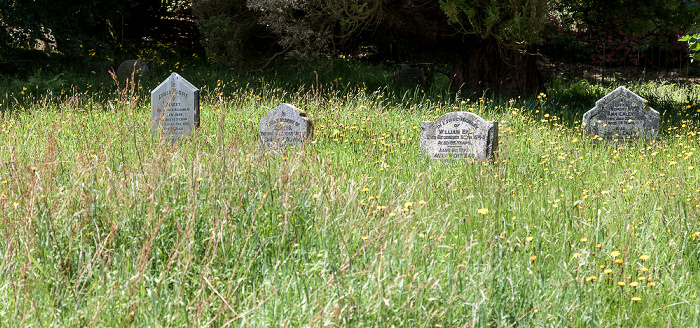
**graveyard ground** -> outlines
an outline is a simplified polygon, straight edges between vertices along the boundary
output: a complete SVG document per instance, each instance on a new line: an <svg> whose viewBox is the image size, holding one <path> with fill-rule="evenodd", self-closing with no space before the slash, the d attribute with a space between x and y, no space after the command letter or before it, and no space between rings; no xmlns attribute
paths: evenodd
<svg viewBox="0 0 700 328"><path fill-rule="evenodd" d="M595 146L580 130L580 116L616 85L599 85L573 78L554 80L540 96L509 99L487 96L457 97L444 91L445 76L439 76L432 88L400 90L391 87L392 71L384 66L360 66L339 60L332 70L300 73L294 70L252 78L193 62L162 62L153 76L132 87L101 77L39 73L29 79L4 81L0 86L0 326L311 326L514 327L574 326L675 327L700 325L700 104L697 86L654 82L625 84L662 114L661 141L651 144ZM467 162L448 166L418 157L420 123L460 109L500 123L499 156L493 163ZM201 89L201 128L193 137L175 145L151 140L149 91L174 70ZM306 111L314 124L314 136L305 147L278 154L258 150L257 124L269 109L285 101Z"/></svg>

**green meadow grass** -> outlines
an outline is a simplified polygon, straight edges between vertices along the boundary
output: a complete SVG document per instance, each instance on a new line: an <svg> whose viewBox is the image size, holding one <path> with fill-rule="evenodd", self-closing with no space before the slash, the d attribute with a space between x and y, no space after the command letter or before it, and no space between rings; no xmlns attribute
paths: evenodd
<svg viewBox="0 0 700 328"><path fill-rule="evenodd" d="M216 326L292 327L331 326L370 327L618 327L675 327L700 325L700 122L695 88L653 83L627 86L649 100L664 116L660 141L649 145L594 145L580 130L580 115L614 86L591 85L585 82L553 84L547 94L526 98L454 97L436 86L428 90L399 90L362 84L359 77L390 84L390 69L347 70L347 76L307 74L297 80L292 74L254 78L178 64L172 67L202 90L202 126L192 137L174 145L150 139L148 92L170 73L166 68L139 86L115 88L109 79L62 76L55 85L40 85L56 76L6 83L0 102L0 263L0 326ZM499 155L493 163L467 162L447 164L418 157L420 123L460 109L500 122ZM277 154L258 150L256 125L268 110L284 101L306 111L314 124L314 135L306 146Z"/></svg>

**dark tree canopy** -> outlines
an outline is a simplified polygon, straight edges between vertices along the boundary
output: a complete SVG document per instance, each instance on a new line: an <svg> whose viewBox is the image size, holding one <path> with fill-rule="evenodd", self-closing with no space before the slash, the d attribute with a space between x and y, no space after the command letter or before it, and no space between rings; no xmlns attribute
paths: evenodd
<svg viewBox="0 0 700 328"><path fill-rule="evenodd" d="M517 94L539 92L544 86L537 67L538 44L551 24L575 26L577 33L589 33L588 37L623 42L632 36L667 31L670 36L677 31L687 31L694 19L686 8L687 2L680 0L651 1L607 0L571 0L565 1L531 0L314 0L103 0L0 0L0 65L18 50L37 49L37 44L51 45L59 53L84 55L90 52L111 52L110 47L130 38L136 39L153 26L168 9L183 3L192 8L197 20L208 56L218 65L253 70L266 66L273 58L288 57L311 59L338 51L348 44L368 43L380 49L387 40L366 38L384 31L392 37L403 38L418 49L437 50L451 54L453 69L450 77L452 91L490 92Z"/></svg>
<svg viewBox="0 0 700 328"><path fill-rule="evenodd" d="M535 65L536 57L532 56L532 48L546 14L546 0L517 0L506 2L488 1L443 0L311 0L290 2L285 0L198 0L193 3L198 14L209 56L220 62L226 62L226 58L233 59L229 66L235 66L245 60L234 54L244 54L261 41L253 42L250 33L260 36L260 26L264 26L268 36L277 40L277 51L270 51L276 55L285 54L299 57L312 56L335 49L339 44L364 30L380 27L390 31L395 35L405 37L426 48L441 48L454 54L455 68L451 77L453 90L466 89L477 92L488 91L511 93L536 92L543 86Z"/></svg>

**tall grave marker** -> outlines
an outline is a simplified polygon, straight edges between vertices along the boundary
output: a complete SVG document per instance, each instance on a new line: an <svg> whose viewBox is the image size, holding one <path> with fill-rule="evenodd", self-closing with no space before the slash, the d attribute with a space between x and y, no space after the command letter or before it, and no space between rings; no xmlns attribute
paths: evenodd
<svg viewBox="0 0 700 328"><path fill-rule="evenodd" d="M483 161L492 159L498 148L498 121L487 121L477 115L470 112L460 111L444 114L434 121L423 121L421 125L420 146L419 153L432 159L452 160L457 159L475 159Z"/></svg>
<svg viewBox="0 0 700 328"><path fill-rule="evenodd" d="M647 101L624 87L621 86L597 101L595 107L587 112L583 116L583 127L585 132L594 137L598 136L597 140L614 141L626 141L631 142L638 139L646 141L656 140L658 136L660 116L659 113L647 105Z"/></svg>
<svg viewBox="0 0 700 328"><path fill-rule="evenodd" d="M289 104L284 103L269 111L266 116L262 118L259 124L259 145L261 149L279 149L286 148L303 144L312 135L312 122L306 117L306 113Z"/></svg>
<svg viewBox="0 0 700 328"><path fill-rule="evenodd" d="M170 76L151 92L151 130L154 138L164 137L171 140L178 140L190 133L193 130L199 127L200 123L199 90L177 73L172 73Z"/></svg>

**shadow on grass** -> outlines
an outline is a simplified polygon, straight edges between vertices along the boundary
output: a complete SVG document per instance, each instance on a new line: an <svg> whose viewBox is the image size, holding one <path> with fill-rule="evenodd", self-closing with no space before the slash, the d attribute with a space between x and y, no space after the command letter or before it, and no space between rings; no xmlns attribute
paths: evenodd
<svg viewBox="0 0 700 328"><path fill-rule="evenodd" d="M143 101L149 100L149 92L173 72L177 72L199 88L202 99L213 99L222 94L224 98L234 92L244 90L251 93L264 94L266 90L281 89L290 94L307 95L319 97L342 97L355 95L360 92L381 95L381 105L401 109L427 108L431 106L448 106L466 99L476 100L482 98L493 100L486 108L498 111L507 108L510 98L487 93L479 95L463 93L455 94L449 92L449 65L434 64L434 80L429 86L401 87L394 85L394 63L372 63L359 60L352 61L341 58L321 58L312 63L301 64L288 61L279 61L261 73L249 74L212 66L204 60L195 57L186 59L153 61L151 73L140 81L139 97ZM11 77L0 82L0 88L6 92L0 95L1 110L6 112L24 108L31 108L33 103L41 102L45 104L65 102L70 95L83 94L96 104L105 103L118 91L114 81L107 76L96 76L58 65L50 68L39 69L27 78ZM546 114L558 116L560 124L570 127L578 126L584 113L594 107L596 101L622 84L608 84L592 83L586 80L569 81L558 78L549 83L546 95L522 95L516 100L525 111L521 113L540 120ZM662 131L683 121L700 121L699 105L700 97L694 86L673 84L665 82L640 82L623 85L647 100L650 106L662 114ZM217 88L222 83L228 83L232 81L237 83L226 88Z"/></svg>

